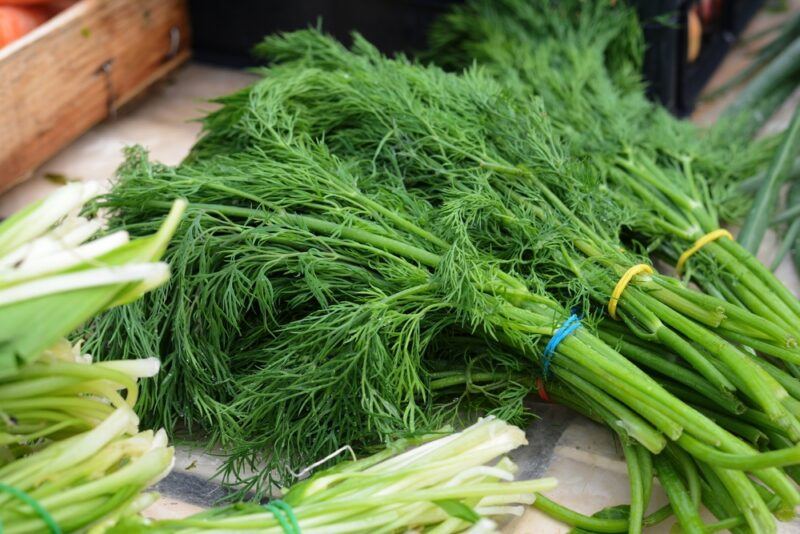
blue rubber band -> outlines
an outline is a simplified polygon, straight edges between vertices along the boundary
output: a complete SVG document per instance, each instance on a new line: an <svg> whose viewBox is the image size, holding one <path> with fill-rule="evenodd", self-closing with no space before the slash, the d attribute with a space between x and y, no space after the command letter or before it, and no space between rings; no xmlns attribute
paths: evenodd
<svg viewBox="0 0 800 534"><path fill-rule="evenodd" d="M271 512L278 522L285 534L302 534L296 517L291 506L282 500L277 499L269 502L268 504L264 505L264 508Z"/></svg>
<svg viewBox="0 0 800 534"><path fill-rule="evenodd" d="M543 375L546 379L548 377L550 364L555 351L561 342L565 339L581 326L580 318L577 314L573 313L554 333L544 349L542 361Z"/></svg>

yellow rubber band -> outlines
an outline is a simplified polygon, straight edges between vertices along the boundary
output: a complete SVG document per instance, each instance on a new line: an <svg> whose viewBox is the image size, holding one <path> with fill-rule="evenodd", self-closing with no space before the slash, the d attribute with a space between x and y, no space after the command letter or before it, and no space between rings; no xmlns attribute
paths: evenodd
<svg viewBox="0 0 800 534"><path fill-rule="evenodd" d="M701 237L688 249L680 256L676 265L676 270L679 276L682 273L684 265L692 255L709 243L724 237L734 240L733 236L727 229L717 229Z"/></svg>
<svg viewBox="0 0 800 534"><path fill-rule="evenodd" d="M608 303L608 309L609 313L613 319L617 319L616 314L617 305L622 294L634 277L642 273L655 273L652 267L646 264L637 264L626 271L618 281L613 291Z"/></svg>

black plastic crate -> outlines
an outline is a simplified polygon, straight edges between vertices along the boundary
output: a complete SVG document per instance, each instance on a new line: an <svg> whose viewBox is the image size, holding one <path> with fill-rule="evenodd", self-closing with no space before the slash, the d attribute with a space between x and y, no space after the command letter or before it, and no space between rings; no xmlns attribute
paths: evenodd
<svg viewBox="0 0 800 534"><path fill-rule="evenodd" d="M352 31L356 30L383 51L389 52L402 51L410 52L425 49L428 26L455 0L238 0L228 2L218 0L190 0L195 56L201 60L233 66L248 66L254 64L250 53L253 46L270 33L300 29L321 23L324 30L347 42Z"/></svg>
<svg viewBox="0 0 800 534"><path fill-rule="evenodd" d="M641 0L634 2L643 22L645 35L648 47L645 57L644 75L649 84L648 89L650 95L678 115L685 115L691 113L702 90L726 55L739 34L762 5L764 0L719 0L719 11L714 17L701 21L703 28L700 52L697 58L692 61L688 61L688 16L691 9L700 7L700 0Z"/></svg>
<svg viewBox="0 0 800 534"><path fill-rule="evenodd" d="M321 21L324 30L347 42L352 31L356 30L385 52L424 50L429 25L447 9L448 5L459 0L237 0L229 2L218 0L189 0L193 29L195 55L198 59L232 66L249 66L254 63L250 50L266 34L309 27ZM643 76L647 79L649 95L674 112L682 115L691 112L698 95L728 51L736 36L763 2L759 0L719 0L723 8L718 18L703 35L701 53L695 61L687 62L687 39L686 22L689 9L701 0L632 0L642 18L647 47Z"/></svg>

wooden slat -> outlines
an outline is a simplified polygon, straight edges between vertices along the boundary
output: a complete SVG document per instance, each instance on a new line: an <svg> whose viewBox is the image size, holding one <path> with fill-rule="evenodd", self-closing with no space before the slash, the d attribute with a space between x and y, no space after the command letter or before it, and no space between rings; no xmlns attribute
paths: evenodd
<svg viewBox="0 0 800 534"><path fill-rule="evenodd" d="M0 50L0 190L5 189L27 176L38 166L93 125L116 112L119 107L187 58L190 31L185 0L82 0L30 34Z"/></svg>

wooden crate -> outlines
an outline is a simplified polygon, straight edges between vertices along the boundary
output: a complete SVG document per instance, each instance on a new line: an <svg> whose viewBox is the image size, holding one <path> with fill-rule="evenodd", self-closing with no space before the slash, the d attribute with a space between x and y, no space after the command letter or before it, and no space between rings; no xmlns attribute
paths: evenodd
<svg viewBox="0 0 800 534"><path fill-rule="evenodd" d="M27 177L41 164L96 123L115 115L117 109L188 58L190 30L185 0L81 0L26 36L0 49L0 190L4 190Z"/></svg>

